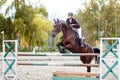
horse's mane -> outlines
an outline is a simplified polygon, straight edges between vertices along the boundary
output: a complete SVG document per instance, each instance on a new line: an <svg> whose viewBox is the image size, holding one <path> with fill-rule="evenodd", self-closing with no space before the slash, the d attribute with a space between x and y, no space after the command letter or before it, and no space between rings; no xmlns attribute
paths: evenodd
<svg viewBox="0 0 120 80"><path fill-rule="evenodd" d="M59 20L61 24L63 24L65 29L66 28L72 29L67 23L67 22L63 20Z"/></svg>
<svg viewBox="0 0 120 80"><path fill-rule="evenodd" d="M65 22L67 21L57 19L56 21L54 18L54 23L57 24L63 24L68 27L67 23Z"/></svg>
<svg viewBox="0 0 120 80"><path fill-rule="evenodd" d="M62 25L62 23L65 24L67 26L69 25L63 20L59 20Z"/></svg>
<svg viewBox="0 0 120 80"><path fill-rule="evenodd" d="M58 20L54 20L55 24L62 24L63 26L63 28L65 28L73 30L67 23L66 21L57 19Z"/></svg>

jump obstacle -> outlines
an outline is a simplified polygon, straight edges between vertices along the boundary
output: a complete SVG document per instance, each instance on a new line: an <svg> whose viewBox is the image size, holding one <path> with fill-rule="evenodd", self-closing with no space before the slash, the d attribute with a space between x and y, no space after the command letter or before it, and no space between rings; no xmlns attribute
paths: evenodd
<svg viewBox="0 0 120 80"><path fill-rule="evenodd" d="M100 80L120 80L120 38L101 38L100 45Z"/></svg>
<svg viewBox="0 0 120 80"><path fill-rule="evenodd" d="M92 78L88 77L90 78L83 77L86 76L100 76L100 74L98 73L75 73L61 72L54 72L52 73L53 75L52 80L78 80L76 79L80 80L84 80L82 79L87 80L91 80L89 79L94 80L98 80L99 78L94 77ZM29 65L40 66L82 66L87 67L85 66L92 67L97 67L100 65L98 64L78 64L64 63L51 63L53 62L49 63L51 62L47 63L19 63L18 61L18 65L27 65L31 66ZM85 54L84 53L78 54L53 54L49 53L51 54L18 54L18 56L27 56L25 57L29 56L27 57L32 56L63 56L68 57L75 56L79 57L77 56L95 56L93 57L98 56L100 55L98 54L91 54L93 53ZM64 75L61 75L62 74Z"/></svg>
<svg viewBox="0 0 120 80"><path fill-rule="evenodd" d="M102 80L106 80L106 79L108 80L109 76L110 72L113 76L115 78L111 80L119 80L120 80L120 72L117 72L117 73L113 71L113 67L114 69L116 65L117 66L120 67L119 60L120 60L119 57L120 53L119 55L120 45L120 39L118 38L102 38L100 42L101 46L100 44L101 55L100 53L100 73L75 73L59 72L53 72L53 75L52 80L100 80L98 79ZM17 68L15 71L15 69L13 70L13 66L15 63L16 67L18 65L29 65L44 66L57 66L55 65L60 66L72 66L72 63L71 65L69 64L58 64L60 65L49 63L50 64L45 63L41 64L27 63L18 63L17 61L17 56L29 56L27 57L32 56L87 56L87 54L86 55L84 54L58 54L54 55L50 54L19 54L15 56L16 58L16 59L13 60L16 62L9 64L11 63L6 62L6 56L3 56L3 62L7 64L8 67L9 65L8 69L5 69L4 66L2 67L4 68L3 73L4 79L6 76L5 71L6 73L10 70L11 70L14 72L16 71L15 75L14 73L14 79L12 80L16 80L17 79ZM93 65L89 64L80 64L78 65L73 65L76 66L88 66L97 67L99 66L98 64ZM8 50L6 53L4 52L6 51L2 51L6 54L3 55L7 55L10 51L13 55L14 51L13 52L12 47L9 46L8 48L7 46ZM80 76L100 76L100 78L83 77ZM113 61L115 62L112 66L108 64L109 63L105 61ZM107 56L111 53L112 53L112 59L111 56L109 60ZM6 46L6 42L10 42L5 40L3 45L4 45L4 47ZM90 54L88 54L88 56L99 56L95 54L96 55ZM105 68L104 67L108 69L104 70L103 69ZM116 48L116 51L113 50ZM0 80L4 80L3 78ZM111 43L108 42L110 41ZM16 42L15 40L14 42ZM105 46L105 48L103 47ZM119 69L118 71L120 71ZM103 45L104 43L104 46ZM107 57L107 60L106 58ZM109 79L110 80L112 79Z"/></svg>
<svg viewBox="0 0 120 80"><path fill-rule="evenodd" d="M12 79L13 80L18 80L17 69L17 56L18 50L18 46L17 42L18 44L17 40L3 40L3 55L2 60L3 64L3 68L1 80L9 80L8 77L11 77Z"/></svg>

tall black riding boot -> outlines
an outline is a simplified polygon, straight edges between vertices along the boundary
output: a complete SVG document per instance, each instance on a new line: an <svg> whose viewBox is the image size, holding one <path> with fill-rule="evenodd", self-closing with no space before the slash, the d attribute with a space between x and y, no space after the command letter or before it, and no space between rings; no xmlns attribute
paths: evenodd
<svg viewBox="0 0 120 80"><path fill-rule="evenodd" d="M80 42L81 47L84 47L84 43L82 38L81 37Z"/></svg>

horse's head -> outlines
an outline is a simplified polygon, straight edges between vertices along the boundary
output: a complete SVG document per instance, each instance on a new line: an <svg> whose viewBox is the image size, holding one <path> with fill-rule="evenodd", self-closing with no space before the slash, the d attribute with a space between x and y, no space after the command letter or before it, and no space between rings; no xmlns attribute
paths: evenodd
<svg viewBox="0 0 120 80"><path fill-rule="evenodd" d="M57 20L59 19L55 20L54 18L54 30L52 32L52 36L54 37L60 32L65 29L67 25L66 26L66 22L62 20Z"/></svg>

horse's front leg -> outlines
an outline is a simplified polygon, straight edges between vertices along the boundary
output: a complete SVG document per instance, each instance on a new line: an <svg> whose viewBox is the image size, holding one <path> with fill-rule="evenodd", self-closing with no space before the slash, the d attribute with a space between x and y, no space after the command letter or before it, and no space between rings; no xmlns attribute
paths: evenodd
<svg viewBox="0 0 120 80"><path fill-rule="evenodd" d="M65 48L62 42L58 43L57 42L57 46L58 48L60 53L66 53ZM62 46L62 47L61 48L61 46Z"/></svg>

